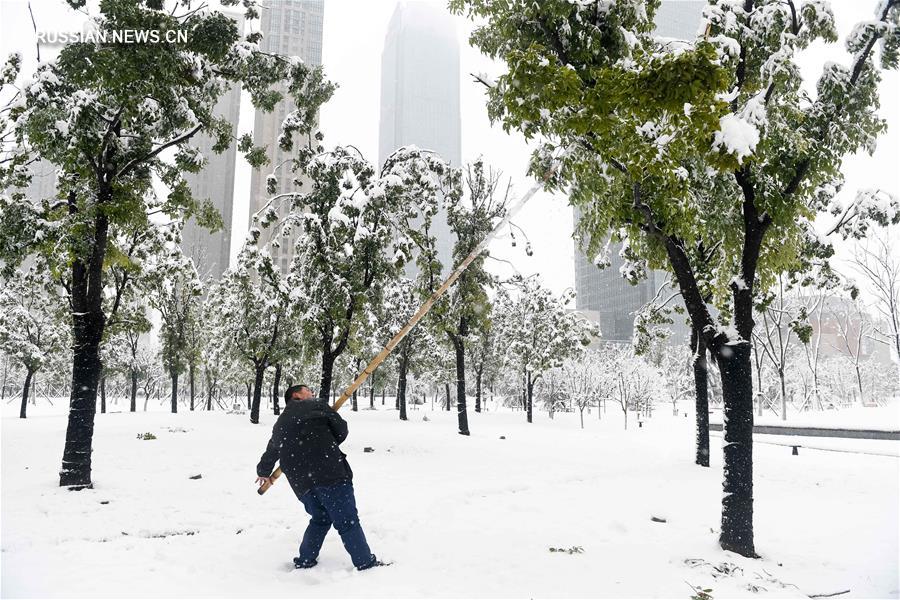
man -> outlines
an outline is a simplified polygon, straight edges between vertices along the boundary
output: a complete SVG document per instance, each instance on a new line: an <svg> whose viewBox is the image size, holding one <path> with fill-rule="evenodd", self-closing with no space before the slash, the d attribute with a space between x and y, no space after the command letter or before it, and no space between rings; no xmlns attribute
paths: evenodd
<svg viewBox="0 0 900 600"><path fill-rule="evenodd" d="M315 398L312 390L304 384L288 387L285 393L285 409L274 425L272 436L257 467L257 484L270 482L270 475L277 460L292 489L311 517L299 548L299 555L293 559L296 568L310 568L315 566L321 546L333 523L355 567L360 570L383 565L370 550L359 521L352 483L352 472L343 453L338 446L346 439L348 432L347 424L324 400Z"/></svg>

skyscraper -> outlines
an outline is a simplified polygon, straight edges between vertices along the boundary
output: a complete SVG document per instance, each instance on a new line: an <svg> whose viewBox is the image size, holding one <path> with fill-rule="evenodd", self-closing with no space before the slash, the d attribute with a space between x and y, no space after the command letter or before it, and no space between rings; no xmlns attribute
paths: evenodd
<svg viewBox="0 0 900 600"><path fill-rule="evenodd" d="M405 0L398 4L388 26L382 57L381 106L379 141L379 168L398 147L410 145L434 151L455 167L461 166L461 138L459 84L459 48L454 21L441 3L416 0ZM452 236L445 215L442 211L434 218L432 234L436 237L438 256L446 273L452 266Z"/></svg>
<svg viewBox="0 0 900 600"><path fill-rule="evenodd" d="M667 274L661 271L651 271L646 279L633 286L622 277L619 270L624 261L618 256L622 244L610 244L610 265L603 269L597 267L576 242L575 255L576 290L576 309L598 316L603 339L613 341L630 341L633 335L634 313L653 297L666 280ZM702 0L664 0L655 16L656 34L660 36L683 39L693 39L699 27L702 10L707 3ZM675 334L669 339L674 343L682 343L690 330L683 322L685 317L675 314L671 328ZM573 216L577 224L579 216L576 209Z"/></svg>
<svg viewBox="0 0 900 600"><path fill-rule="evenodd" d="M263 37L260 45L263 50L300 58L311 67L321 65L324 9L324 0L265 0L261 12L261 30ZM252 171L249 207L250 217L260 209L272 195L267 192L267 177L277 166L283 165L274 172L276 179L276 193L283 193L298 189L292 181L295 177L287 162L292 157L290 153L284 153L278 146L277 141L281 131L281 125L288 113L296 108L288 96L270 112L256 111L254 126L254 143L258 146L263 145L267 147L268 164ZM284 240L280 247L270 249L275 264L284 271L288 270L293 254L293 242L298 234L295 230L290 240ZM287 208L282 206L281 217L287 216Z"/></svg>
<svg viewBox="0 0 900 600"><path fill-rule="evenodd" d="M220 155L212 151L213 141L207 134L196 137L193 143L208 161L199 173L185 173L185 179L190 187L192 194L197 201L210 200L222 217L223 228L213 233L199 225L192 218L186 223L182 235L182 250L185 255L193 260L201 277L211 277L218 280L229 265L234 194L236 147L234 142ZM224 117L237 126L240 110L240 86L234 86L220 98L214 110L216 116ZM239 32L243 25L243 17L239 15L229 15L237 21Z"/></svg>

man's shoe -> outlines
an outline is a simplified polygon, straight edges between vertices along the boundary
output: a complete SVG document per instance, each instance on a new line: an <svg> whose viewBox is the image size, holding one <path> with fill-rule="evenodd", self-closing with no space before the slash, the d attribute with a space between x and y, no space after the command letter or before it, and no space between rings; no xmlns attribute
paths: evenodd
<svg viewBox="0 0 900 600"><path fill-rule="evenodd" d="M374 555L372 555L371 562L363 566L357 568L358 571L368 570L374 567L387 566L393 564L390 562L384 562L380 560Z"/></svg>
<svg viewBox="0 0 900 600"><path fill-rule="evenodd" d="M302 560L298 557L294 557L293 562L296 569L306 569L311 568L317 565L317 561L315 560L310 561L306 560Z"/></svg>

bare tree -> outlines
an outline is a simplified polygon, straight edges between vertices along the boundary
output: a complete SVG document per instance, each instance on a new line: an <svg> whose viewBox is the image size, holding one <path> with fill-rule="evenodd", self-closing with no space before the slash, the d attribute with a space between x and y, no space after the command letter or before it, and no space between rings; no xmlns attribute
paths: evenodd
<svg viewBox="0 0 900 600"><path fill-rule="evenodd" d="M864 245L857 245L853 258L854 267L863 276L875 300L873 306L880 317L880 322L872 326L871 339L889 346L892 357L897 367L898 382L900 379L900 249L896 244L896 233L887 230L870 236Z"/></svg>
<svg viewBox="0 0 900 600"><path fill-rule="evenodd" d="M780 382L781 420L786 420L787 404L786 371L793 344L798 339L803 342L807 342L811 333L804 304L788 294L788 290L783 275L779 275L775 289L765 296L758 310L762 319L763 328L755 328L753 334L755 345L759 346L774 368Z"/></svg>
<svg viewBox="0 0 900 600"><path fill-rule="evenodd" d="M863 340L871 337L874 331L874 327L871 318L858 300L842 302L830 311L836 326L838 341L837 345L833 345L854 368L860 403L865 404L864 387L860 361L863 353Z"/></svg>

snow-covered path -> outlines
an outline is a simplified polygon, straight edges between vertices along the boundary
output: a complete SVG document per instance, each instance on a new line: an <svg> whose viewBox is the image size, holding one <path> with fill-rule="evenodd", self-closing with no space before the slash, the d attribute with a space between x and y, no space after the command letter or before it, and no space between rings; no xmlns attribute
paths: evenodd
<svg viewBox="0 0 900 600"><path fill-rule="evenodd" d="M318 567L306 572L288 568L307 520L301 506L283 480L262 498L255 493L254 469L275 418L269 414L255 427L242 415L215 413L150 413L98 415L94 447L94 489L71 493L55 487L65 428L64 415L2 418L2 595L101 597L296 597L521 596L690 597L689 584L712 588L714 597L796 597L851 589L844 597L898 597L899 460L892 457L809 451L793 457L786 447L756 445L756 544L762 560L750 560L719 550L716 543L721 489L721 454L715 437L711 469L693 466L691 418L670 418L662 409L642 428L621 429L621 414L610 410L601 423L586 415L586 430L579 430L577 414L539 415L531 426L520 413L469 414L473 435L467 438L455 433L455 414L411 410L409 423L398 422L395 411L344 411L351 433L344 447L353 468L362 523L375 553L395 565L363 573L354 572L334 531L327 538ZM727 562L742 569L724 577L712 567ZM549 549L581 546L583 553L550 553ZM157 435L156 441L136 439L144 431ZM897 442L882 442L895 453Z"/></svg>

